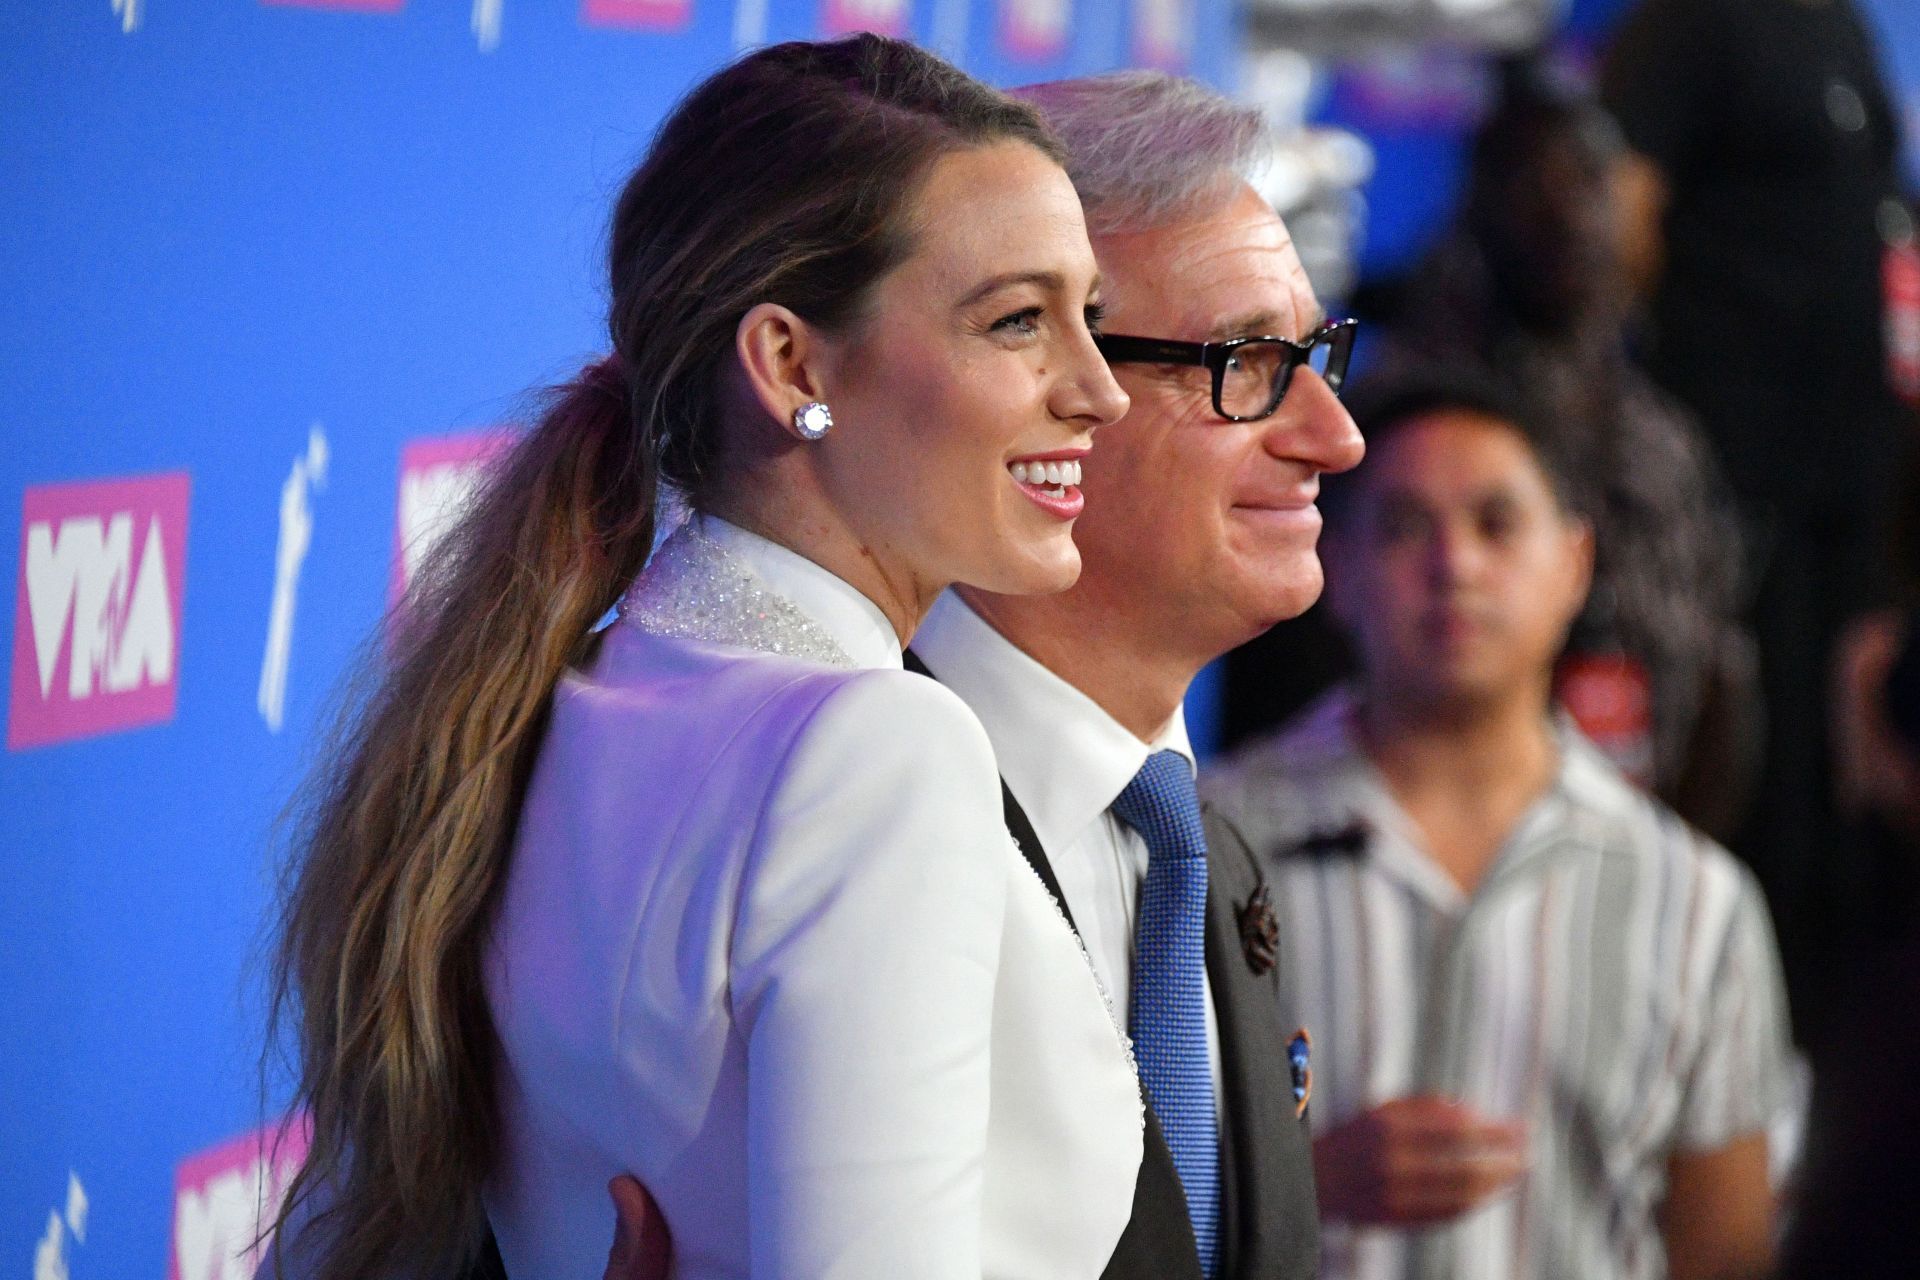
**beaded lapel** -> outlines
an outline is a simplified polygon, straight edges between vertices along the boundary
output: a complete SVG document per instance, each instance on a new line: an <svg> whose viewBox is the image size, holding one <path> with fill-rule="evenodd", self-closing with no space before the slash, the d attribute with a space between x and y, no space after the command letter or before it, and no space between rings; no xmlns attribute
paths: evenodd
<svg viewBox="0 0 1920 1280"><path fill-rule="evenodd" d="M618 605L622 619L657 635L750 649L843 668L858 665L821 626L789 600L773 591L746 563L700 529L698 518L689 519L662 544Z"/></svg>

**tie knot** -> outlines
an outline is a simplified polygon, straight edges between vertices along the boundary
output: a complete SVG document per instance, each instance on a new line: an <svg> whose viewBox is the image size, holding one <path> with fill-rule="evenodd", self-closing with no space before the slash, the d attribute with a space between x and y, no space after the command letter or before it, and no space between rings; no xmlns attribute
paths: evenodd
<svg viewBox="0 0 1920 1280"><path fill-rule="evenodd" d="M1206 848L1192 766L1183 755L1175 751L1163 750L1152 753L1112 806L1114 814L1137 831L1146 842L1151 856L1205 856Z"/></svg>

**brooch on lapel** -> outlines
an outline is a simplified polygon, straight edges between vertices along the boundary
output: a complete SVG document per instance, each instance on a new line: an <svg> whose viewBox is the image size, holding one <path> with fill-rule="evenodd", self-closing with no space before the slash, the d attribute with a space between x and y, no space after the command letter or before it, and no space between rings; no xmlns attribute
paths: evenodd
<svg viewBox="0 0 1920 1280"><path fill-rule="evenodd" d="M1238 912L1238 925L1247 962L1255 975L1264 975L1273 969L1277 961L1278 927L1267 881L1262 877L1245 906Z"/></svg>
<svg viewBox="0 0 1920 1280"><path fill-rule="evenodd" d="M1320 859L1339 857L1357 858L1365 854L1371 835L1370 827L1357 817L1341 827L1316 830L1300 840L1289 849L1283 851L1283 855Z"/></svg>
<svg viewBox="0 0 1920 1280"><path fill-rule="evenodd" d="M1296 1118L1303 1117L1310 1101L1312 1089L1312 1073L1310 1061L1311 1036L1305 1028L1300 1028L1288 1044L1288 1059L1296 1108Z"/></svg>

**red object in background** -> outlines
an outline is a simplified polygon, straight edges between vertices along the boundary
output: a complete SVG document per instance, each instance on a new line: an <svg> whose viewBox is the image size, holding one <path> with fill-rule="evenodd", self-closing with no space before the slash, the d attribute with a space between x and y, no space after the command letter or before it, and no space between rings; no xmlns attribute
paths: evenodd
<svg viewBox="0 0 1920 1280"><path fill-rule="evenodd" d="M1890 386L1909 404L1920 406L1920 244L1910 233L1903 238L1888 238L1883 253L1883 292L1885 303L1885 338Z"/></svg>
<svg viewBox="0 0 1920 1280"><path fill-rule="evenodd" d="M1568 653L1556 668L1555 689L1557 700L1581 730L1626 776L1642 787L1651 787L1654 766L1651 680L1645 667L1630 655L1615 653Z"/></svg>

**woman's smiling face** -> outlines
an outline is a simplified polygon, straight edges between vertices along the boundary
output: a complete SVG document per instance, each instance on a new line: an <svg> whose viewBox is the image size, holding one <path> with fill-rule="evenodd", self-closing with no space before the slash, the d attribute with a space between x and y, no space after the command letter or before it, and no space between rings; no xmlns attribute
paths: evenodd
<svg viewBox="0 0 1920 1280"><path fill-rule="evenodd" d="M913 248L903 262L875 285L861 318L846 334L830 339L823 386L836 426L810 449L822 489L884 575L936 590L956 581L1011 595L1063 590L1077 578L1081 560L1070 535L1081 504L1076 472L1097 427L1122 417L1129 403L1093 344L1089 325L1098 319L1098 276L1077 197L1064 171L1040 151L1022 142L1003 142L949 153L931 167L905 218Z"/></svg>

